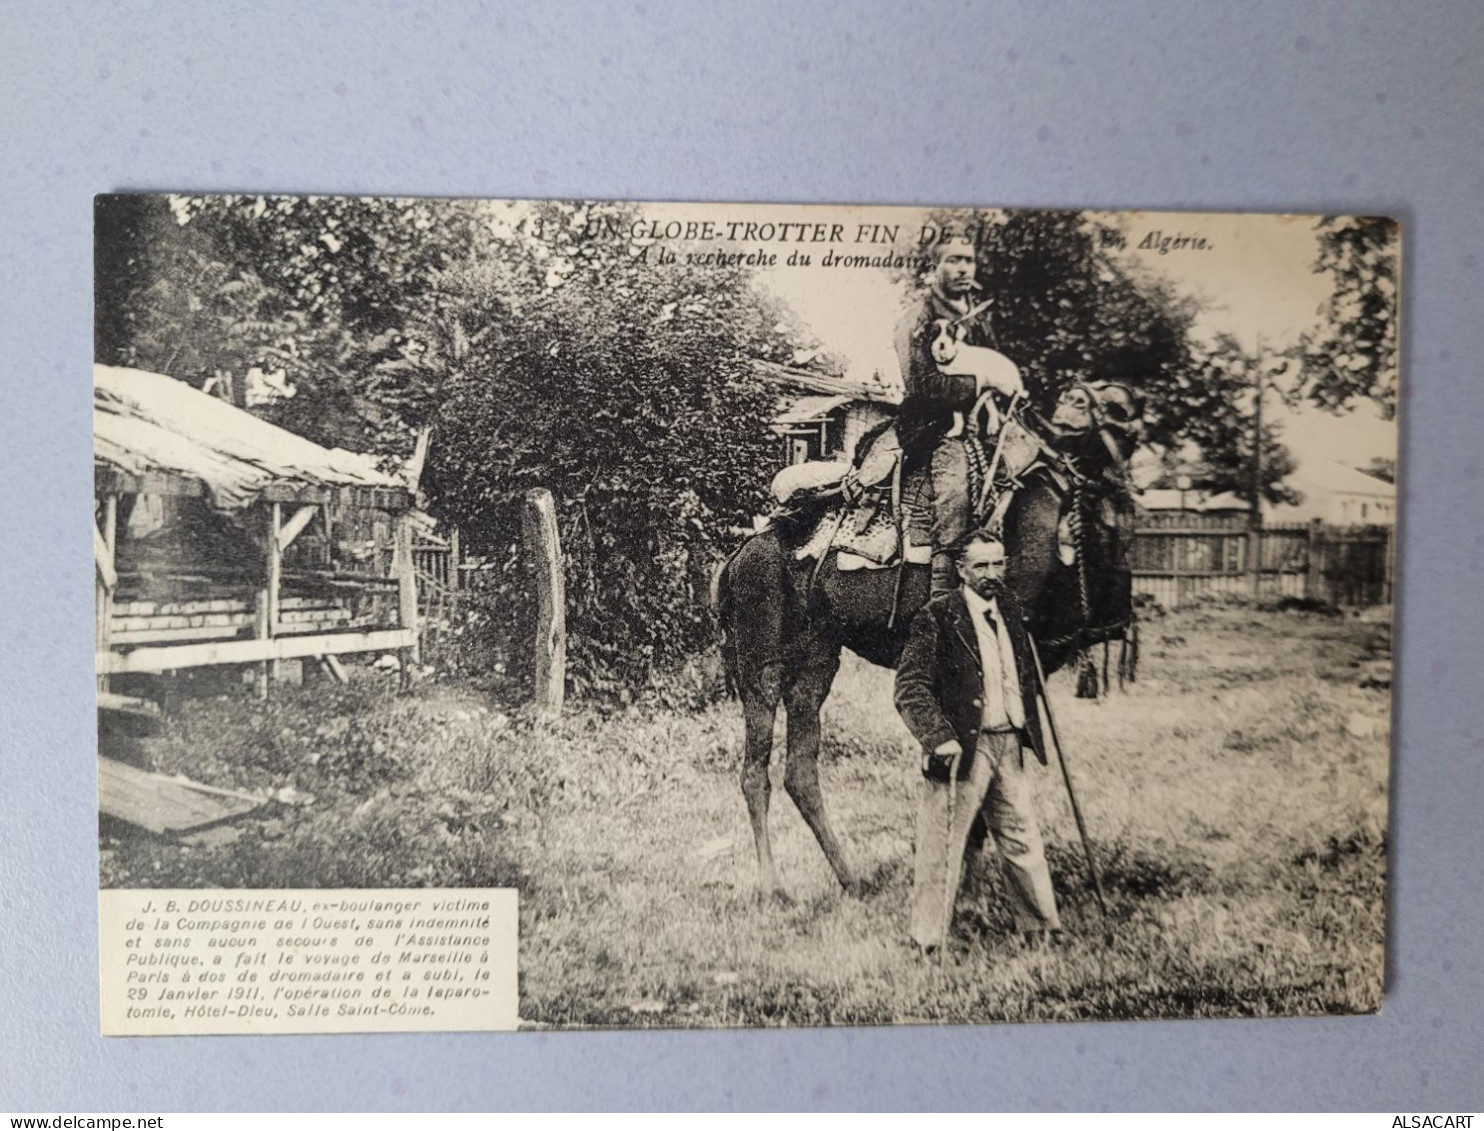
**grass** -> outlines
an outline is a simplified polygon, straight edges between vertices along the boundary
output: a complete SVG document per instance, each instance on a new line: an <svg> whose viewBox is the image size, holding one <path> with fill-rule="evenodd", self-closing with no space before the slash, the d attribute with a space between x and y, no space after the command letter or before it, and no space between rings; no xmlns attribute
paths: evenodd
<svg viewBox="0 0 1484 1131"><path fill-rule="evenodd" d="M1060 778L1051 770L1033 774L1068 938L1051 951L1025 951L1014 937L992 852L975 859L958 908L955 949L942 966L923 964L906 941L917 757L890 703L890 674L848 658L825 710L824 790L836 830L871 896L845 899L774 771L772 831L782 877L798 901L790 908L755 903L753 847L738 784L742 727L734 702L687 714L636 710L606 717L577 709L546 735L506 719L465 689L431 686L399 698L370 683L343 690L326 711L321 691L286 694L269 707L232 698L187 703L147 751L157 767L240 788L291 787L315 798L248 828L234 843L183 847L118 835L105 844L103 883L124 886L328 886L517 884L521 889L522 1017L532 1026L677 1026L925 1023L1360 1012L1379 1008L1383 964L1388 695L1358 686L1353 663L1373 647L1385 626L1313 615L1211 607L1146 621L1139 683L1096 703L1071 699L1069 677L1052 679L1055 711L1103 877L1111 921L1105 938Z"/></svg>

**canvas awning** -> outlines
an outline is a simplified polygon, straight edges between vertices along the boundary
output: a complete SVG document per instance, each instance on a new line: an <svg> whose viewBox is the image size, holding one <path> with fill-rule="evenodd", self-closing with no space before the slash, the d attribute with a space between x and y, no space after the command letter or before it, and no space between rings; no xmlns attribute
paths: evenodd
<svg viewBox="0 0 1484 1131"><path fill-rule="evenodd" d="M337 500L396 510L411 506L412 496L404 480L380 470L373 456L323 447L171 377L136 369L94 365L94 423L95 476L105 487L122 493L203 494L219 509L236 512L262 500L305 503Z"/></svg>
<svg viewBox="0 0 1484 1131"><path fill-rule="evenodd" d="M854 398L847 396L801 396L790 401L785 409L772 419L775 425L805 424L826 421L832 412L851 402Z"/></svg>
<svg viewBox="0 0 1484 1131"><path fill-rule="evenodd" d="M805 391L833 396L842 395L848 399L898 405L903 397L900 385L877 368L857 367L848 374L839 374L785 365L756 358L752 363L752 370L759 378L792 390Z"/></svg>

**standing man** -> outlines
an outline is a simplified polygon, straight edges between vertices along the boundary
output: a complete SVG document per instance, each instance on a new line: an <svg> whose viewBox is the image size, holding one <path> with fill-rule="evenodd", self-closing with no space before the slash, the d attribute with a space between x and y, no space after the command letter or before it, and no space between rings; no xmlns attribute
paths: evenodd
<svg viewBox="0 0 1484 1131"><path fill-rule="evenodd" d="M1024 762L1024 747L1028 745L1044 765L1046 760L1035 695L1035 669L1020 605L1004 587L1005 547L991 536L976 531L963 547L957 565L962 587L934 599L917 614L896 674L895 705L922 748L923 781L917 826L910 934L925 952L943 945L961 880L965 848L972 824L982 809L1004 867L1018 927L1032 943L1061 926Z"/></svg>
<svg viewBox="0 0 1484 1131"><path fill-rule="evenodd" d="M966 416L987 387L1009 394L1021 389L1018 370L998 354L991 355L1001 363L987 371L982 364L993 344L986 305L976 303L976 248L971 238L961 235L939 241L932 249L933 271L928 287L909 304L897 326L895 348L905 390L896 425L904 456L904 471L919 484L918 505L928 504L931 512L932 592L950 592L957 584L952 553L971 524L968 459L963 440ZM981 359L981 366L956 362L972 353Z"/></svg>

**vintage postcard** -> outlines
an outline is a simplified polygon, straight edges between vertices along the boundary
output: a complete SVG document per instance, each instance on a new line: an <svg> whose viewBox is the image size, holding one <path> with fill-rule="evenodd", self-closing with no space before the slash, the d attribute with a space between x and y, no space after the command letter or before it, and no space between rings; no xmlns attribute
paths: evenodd
<svg viewBox="0 0 1484 1131"><path fill-rule="evenodd" d="M781 205L110 194L96 199L95 488L102 1030L116 1034L839 1025L1341 1014L1379 1009L1384 967L1401 236L1394 221L1367 217Z"/></svg>

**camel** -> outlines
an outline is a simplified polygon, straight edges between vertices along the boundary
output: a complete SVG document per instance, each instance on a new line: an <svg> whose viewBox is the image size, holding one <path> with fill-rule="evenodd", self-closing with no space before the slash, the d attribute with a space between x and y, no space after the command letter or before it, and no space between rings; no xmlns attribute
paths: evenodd
<svg viewBox="0 0 1484 1131"><path fill-rule="evenodd" d="M749 537L723 566L715 582L716 609L723 629L723 657L730 685L740 698L745 722L745 751L740 781L756 844L759 898L789 902L775 865L768 825L773 730L780 703L786 712L785 789L816 838L843 891L854 896L862 893L830 822L819 783L820 713L846 647L870 663L894 669L906 641L912 618L929 598L930 567L905 562L891 569L839 570L836 550L828 550L819 563L797 559L801 524L782 520ZM1048 675L1085 652L1090 644L1124 636L1132 620L1128 550L1131 503L1104 472L1111 465L1099 453L1126 456L1136 432L1137 403L1122 385L1123 396L1074 385L1043 428L1057 437L1060 456L1027 471L996 519L1009 556L1005 583L1023 607ZM1066 561L1068 528L1079 545L1074 560Z"/></svg>

